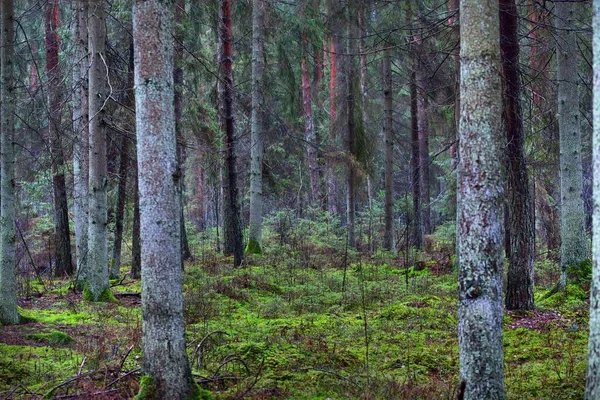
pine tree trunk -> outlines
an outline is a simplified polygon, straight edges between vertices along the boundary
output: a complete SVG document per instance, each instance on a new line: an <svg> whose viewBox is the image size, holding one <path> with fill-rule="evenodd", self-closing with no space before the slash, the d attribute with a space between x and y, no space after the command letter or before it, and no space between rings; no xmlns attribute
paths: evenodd
<svg viewBox="0 0 600 400"><path fill-rule="evenodd" d="M89 86L89 192L88 255L88 267L85 275L87 282L84 298L94 301L106 301L109 297L107 233L107 142L105 120L105 102L107 98L107 73L108 67L106 63L105 44L106 31L104 5L104 0L89 0L88 17L88 40L90 55Z"/></svg>
<svg viewBox="0 0 600 400"><path fill-rule="evenodd" d="M54 234L55 238L54 251L56 264L54 272L55 276L63 276L73 274L73 269L71 258L71 252L65 174L65 167L61 136L62 104L61 94L63 91L61 81L61 73L59 63L59 50L60 42L58 34L59 22L59 7L58 0L53 0L46 3L44 10L45 40L46 59L47 89L49 112L48 136L50 143L53 190L54 216L55 229Z"/></svg>
<svg viewBox="0 0 600 400"><path fill-rule="evenodd" d="M458 179L457 262L459 269L459 354L461 378L465 385L464 399L505 399L502 329L503 315L502 300L503 228L504 181L502 166L504 143L501 126L501 93L498 3L475 0L462 0L460 5L461 31L461 107Z"/></svg>
<svg viewBox="0 0 600 400"><path fill-rule="evenodd" d="M573 266L577 266L583 261L589 258L585 228L585 223L583 201L583 172L581 154L581 135L579 115L578 78L578 53L576 39L576 33L573 29L575 22L575 4L558 1L555 5L555 19L558 32L556 37L557 43L558 111L558 117L560 140L560 171L561 193L561 272L559 288L565 288L567 280L567 268Z"/></svg>
<svg viewBox="0 0 600 400"><path fill-rule="evenodd" d="M356 72L354 56L357 50L356 41L356 37L357 33L355 28L356 14L354 7L350 6L348 10L349 14L347 30L347 55L345 57L346 97L347 137L347 150L348 154L347 173L347 216L348 244L351 248L356 246L355 229L356 201L356 170L354 165L356 161L356 136L355 111L356 107L355 100L355 91L354 84L356 77Z"/></svg>
<svg viewBox="0 0 600 400"><path fill-rule="evenodd" d="M385 227L383 248L389 251L394 251L395 247L393 216L394 189L393 184L394 137L393 132L393 107L392 78L390 54L389 49L386 49L383 54L382 71L384 106L384 127L385 159L385 191L384 214L384 221Z"/></svg>
<svg viewBox="0 0 600 400"><path fill-rule="evenodd" d="M0 176L0 324L17 324L20 320L17 307L16 264L15 247L16 238L15 223L15 175L14 110L15 105L14 92L14 75L13 71L14 59L14 9L13 0L2 0L0 4L2 20L2 45L0 51L0 72L2 84L0 90L2 109L0 128Z"/></svg>
<svg viewBox="0 0 600 400"><path fill-rule="evenodd" d="M309 48L306 33L302 33L303 53L301 62L303 105L307 159L309 170L310 187L309 188L309 199L313 207L318 200L318 175L317 152L317 143L315 131L315 127L312 108L312 93L307 61ZM318 60L314 60L318 64Z"/></svg>
<svg viewBox="0 0 600 400"><path fill-rule="evenodd" d="M140 213L139 190L138 178L137 159L137 152L136 154L133 195L134 211L132 229L132 255L131 274L133 279L137 279L141 278L141 247L140 238L141 234L140 229Z"/></svg>
<svg viewBox="0 0 600 400"><path fill-rule="evenodd" d="M600 49L600 0L594 0L593 5L593 69L594 73L593 78L593 168L594 181L593 186L593 195L594 203L593 207L592 244L592 258L593 262L592 285L590 292L590 306L588 352L588 363L586 379L585 400L594 400L600 398L600 178Z"/></svg>
<svg viewBox="0 0 600 400"><path fill-rule="evenodd" d="M520 101L521 87L519 72L518 11L514 0L500 0L500 25L502 62L504 81L504 107L503 114L507 140L508 165L507 190L508 219L506 224L507 232L510 232L509 241L510 250L507 255L509 259L508 279L506 297L506 308L510 310L530 310L534 308L534 299L533 295L534 283L534 228L533 211L528 181L524 150L525 137L523 127L523 119Z"/></svg>
<svg viewBox="0 0 600 400"><path fill-rule="evenodd" d="M263 130L264 110L264 94L263 79L264 69L263 42L264 16L266 4L265 0L252 0L252 6L252 104L251 127L251 160L250 183L250 210L248 243L245 252L255 254L262 254L262 218L263 198L262 169L264 150L264 134Z"/></svg>
<svg viewBox="0 0 600 400"><path fill-rule="evenodd" d="M422 214L421 206L420 161L419 133L418 124L418 108L416 76L415 70L417 66L416 62L413 63L414 68L410 75L410 90L411 112L411 170L413 198L413 226L414 244L420 250L423 246L423 237Z"/></svg>
<svg viewBox="0 0 600 400"><path fill-rule="evenodd" d="M161 0L137 1L134 7L133 23L135 78L136 122L141 221L142 261L142 323L143 371L149 378L154 397L168 399L186 399L192 397L193 385L186 349L183 312L182 275L181 264L179 178L175 129L173 81L172 10L168 2Z"/></svg>
<svg viewBox="0 0 600 400"><path fill-rule="evenodd" d="M88 46L87 21L88 0L78 0L73 2L74 12L72 35L74 44L73 91L73 129L74 133L73 150L73 164L74 184L73 188L74 206L74 217L77 265L76 270L77 282L86 282L85 272L88 248L88 214L89 194L88 187L89 165L89 155L88 151L89 137L88 83L87 74L88 63L87 50Z"/></svg>
<svg viewBox="0 0 600 400"><path fill-rule="evenodd" d="M225 141L225 159L223 167L223 215L224 237L224 252L234 256L234 266L240 266L243 258L243 246L240 213L238 199L237 176L233 103L233 95L232 40L231 0L223 0L221 3L219 29L219 38L221 51L219 63L220 67L220 101L221 127Z"/></svg>
<svg viewBox="0 0 600 400"><path fill-rule="evenodd" d="M335 46L333 37L330 38L329 58L330 68L329 91L329 151L334 152L337 146L337 136L335 127L337 119L336 95L337 79L337 66L338 64ZM335 164L333 158L330 154L327 161L327 195L328 211L331 216L337 215L337 181L335 171Z"/></svg>
<svg viewBox="0 0 600 400"><path fill-rule="evenodd" d="M417 119L418 131L419 153L419 179L421 199L422 229L424 235L431 234L430 188L429 179L429 129L427 117L426 84L426 80L424 74L424 67L422 58L423 44L420 43L417 58L417 67L415 72L415 76L417 88Z"/></svg>

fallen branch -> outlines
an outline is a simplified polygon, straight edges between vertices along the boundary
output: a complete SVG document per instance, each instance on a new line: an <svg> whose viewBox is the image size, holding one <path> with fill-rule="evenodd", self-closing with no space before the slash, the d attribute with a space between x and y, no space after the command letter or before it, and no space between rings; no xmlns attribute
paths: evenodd
<svg viewBox="0 0 600 400"><path fill-rule="evenodd" d="M115 379L105 386L105 390L106 389L113 385L122 379L132 374L139 372L141 369L142 368L137 368L127 372L121 376Z"/></svg>

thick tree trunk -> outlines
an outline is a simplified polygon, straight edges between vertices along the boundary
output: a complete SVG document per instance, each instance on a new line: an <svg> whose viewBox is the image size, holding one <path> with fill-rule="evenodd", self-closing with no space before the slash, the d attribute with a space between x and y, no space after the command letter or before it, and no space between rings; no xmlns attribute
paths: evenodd
<svg viewBox="0 0 600 400"><path fill-rule="evenodd" d="M464 399L505 399L502 330L503 313L502 302L503 227L504 181L502 166L504 142L501 127L501 93L498 3L475 0L462 0L460 5L461 25L461 81L460 158L458 174L458 211L457 262L459 269L459 353L461 378L465 384Z"/></svg>
<svg viewBox="0 0 600 400"><path fill-rule="evenodd" d="M458 138L458 132L460 116L460 58L459 54L460 50L460 34L459 11L459 4L460 0L452 0L448 3L451 11L454 15L450 19L449 23L452 28L453 34L453 38L457 43L457 48L452 52L454 53L453 58L455 77L455 93L454 116L455 130L454 130L452 139L456 141ZM458 161L458 143L456 142L450 146L450 162L452 171L456 168Z"/></svg>
<svg viewBox="0 0 600 400"><path fill-rule="evenodd" d="M383 95L384 99L384 124L385 162L385 191L384 214L384 222L385 223L383 248L389 251L395 251L395 245L393 215L394 190L393 183L394 137L393 132L393 109L392 78L390 54L389 48L384 51L382 66Z"/></svg>
<svg viewBox="0 0 600 400"><path fill-rule="evenodd" d="M90 54L89 85L89 189L88 258L88 267L85 274L87 282L84 292L84 298L94 301L105 301L110 298L110 293L108 277L107 218L107 144L105 121L105 102L107 98L107 69L105 50L106 46L105 41L106 34L104 0L89 0L88 19L88 40Z"/></svg>
<svg viewBox="0 0 600 400"><path fill-rule="evenodd" d="M232 40L231 0L223 0L221 3L219 29L219 38L221 50L220 59L220 89L221 127L225 141L225 159L223 167L223 215L224 237L224 252L234 255L234 266L240 266L243 258L243 246L240 213L238 198L236 156L233 105L233 95Z"/></svg>
<svg viewBox="0 0 600 400"><path fill-rule="evenodd" d="M59 48L60 44L58 35L59 21L59 7L58 0L50 0L44 8L45 41L46 59L47 91L49 108L48 137L50 141L54 212L54 233L55 237L54 250L56 264L54 272L55 276L63 276L73 274L73 269L71 258L71 251L67 201L65 177L65 167L62 142L61 123L62 118L61 79L61 73L59 63Z"/></svg>
<svg viewBox="0 0 600 400"><path fill-rule="evenodd" d="M415 70L417 66L416 61L413 64L413 70L410 75L411 126L411 170L413 198L413 233L415 246L420 250L423 246L423 237L422 214L421 204L420 163L419 131L418 126L418 108L416 76Z"/></svg>
<svg viewBox="0 0 600 400"><path fill-rule="evenodd" d="M593 190L593 223L592 258L593 262L592 285L590 296L589 337L588 344L588 363L586 379L585 400L594 400L600 398L600 0L594 0L593 5L594 12L592 25L594 29L593 34L593 98L593 173L594 177Z"/></svg>
<svg viewBox="0 0 600 400"><path fill-rule="evenodd" d="M509 234L509 244L510 250L507 255L509 259L508 279L506 297L506 308L510 310L530 310L534 308L534 299L533 295L534 283L534 228L533 211L528 181L524 150L525 137L523 127L523 119L520 101L521 87L519 72L518 14L515 0L500 0L500 24L502 63L504 80L504 107L503 114L507 140L508 175L507 190L508 219L506 223L506 229Z"/></svg>
<svg viewBox="0 0 600 400"><path fill-rule="evenodd" d="M179 181L181 177L178 168L175 128L173 83L172 10L165 0L137 1L134 7L133 27L135 68L136 122L141 221L142 257L142 318L143 371L150 379L154 397L168 399L185 399L193 397L193 382L186 352L183 310L181 257Z"/></svg>
<svg viewBox="0 0 600 400"><path fill-rule="evenodd" d="M87 76L88 60L87 53L88 44L87 21L88 0L78 0L73 2L74 16L72 35L74 43L73 92L73 129L74 133L73 150L73 164L74 184L73 188L74 206L74 217L77 265L76 270L77 282L86 282L85 272L87 263L88 241L88 216L89 192L88 187L89 165L89 155L88 151L89 139L88 82Z"/></svg>
<svg viewBox="0 0 600 400"><path fill-rule="evenodd" d="M417 67L415 72L415 76L417 88L417 117L419 150L419 179L421 199L421 203L422 225L423 235L429 235L431 232L431 218L429 172L429 129L427 116L426 83L424 72L424 68L421 51L424 45L420 43L417 58Z"/></svg>
<svg viewBox="0 0 600 400"><path fill-rule="evenodd" d="M305 32L302 36L303 50L303 54L301 62L303 105L305 132L305 137L310 184L309 191L309 199L313 207L318 200L318 175L317 152L317 143L315 131L315 127L312 108L312 94L311 85L308 68L308 41ZM317 64L320 62L315 60Z"/></svg>
<svg viewBox="0 0 600 400"><path fill-rule="evenodd" d="M583 172L581 154L581 135L579 115L578 78L578 55L575 29L575 4L564 2L556 2L555 7L555 15L556 27L559 31L556 36L557 44L558 110L558 117L560 140L560 171L561 193L561 272L559 288L565 288L567 280L567 268L573 266L577 266L583 261L589 258L585 228L585 222L583 202Z"/></svg>
<svg viewBox="0 0 600 400"><path fill-rule="evenodd" d="M174 66L173 70L174 80L174 102L175 124L177 143L178 169L180 176L180 186L179 190L180 206L180 214L182 265L184 260L191 260L193 257L190 249L185 226L185 165L186 159L185 138L183 132L183 89L184 71L182 66L183 60L183 42L184 38L183 31L183 16L185 12L185 0L175 0L175 25L174 46Z"/></svg>
<svg viewBox="0 0 600 400"><path fill-rule="evenodd" d="M109 274L110 278L117 278L120 276L121 256L123 233L123 224L126 198L127 178L130 153L129 155L130 140L124 133L121 137L120 150L121 150L119 168L119 181L117 193L117 200L115 208L115 229L112 260ZM134 76L133 53L133 47L131 44L130 58L130 62L128 74L127 97L127 103L131 108L135 108L134 92Z"/></svg>
<svg viewBox="0 0 600 400"><path fill-rule="evenodd" d="M141 278L141 247L140 216L139 187L138 181L137 154L136 152L134 183L133 193L134 199L134 211L132 229L132 255L131 274L133 279L137 279Z"/></svg>
<svg viewBox="0 0 600 400"><path fill-rule="evenodd" d="M255 254L262 254L262 216L263 200L262 169L264 150L264 134L263 130L264 110L264 94L263 79L264 69L263 42L264 16L266 4L265 0L252 0L252 16L252 104L251 127L251 160L250 183L250 210L248 243L245 252Z"/></svg>
<svg viewBox="0 0 600 400"><path fill-rule="evenodd" d="M15 244L16 239L15 224L15 175L14 110L15 105L14 92L14 76L13 72L14 58L14 9L13 0L4 0L0 3L2 20L2 44L0 52L0 72L2 84L0 91L2 106L2 112L0 126L0 167L0 297L0 324L17 324L20 320L17 307L17 294Z"/></svg>

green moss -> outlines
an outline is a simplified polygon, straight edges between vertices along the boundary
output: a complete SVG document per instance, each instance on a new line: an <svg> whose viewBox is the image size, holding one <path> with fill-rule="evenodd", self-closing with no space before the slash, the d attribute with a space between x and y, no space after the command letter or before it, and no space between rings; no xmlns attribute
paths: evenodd
<svg viewBox="0 0 600 400"><path fill-rule="evenodd" d="M83 299L88 301L97 302L112 302L117 303L119 302L114 296L109 288L104 289L96 299L93 294L89 288L89 285L86 284L83 291Z"/></svg>
<svg viewBox="0 0 600 400"><path fill-rule="evenodd" d="M249 240L247 245L245 249L245 253L250 254L261 255L263 254L262 249L260 243L254 240Z"/></svg>
<svg viewBox="0 0 600 400"><path fill-rule="evenodd" d="M192 390L193 390L192 394L190 395L189 400L212 400L215 398L211 392L202 388L194 382Z"/></svg>
<svg viewBox="0 0 600 400"><path fill-rule="evenodd" d="M152 377L148 375L143 375L140 380L140 388L137 395L134 398L134 400L139 400L154 399L156 394L156 389L155 384Z"/></svg>
<svg viewBox="0 0 600 400"><path fill-rule="evenodd" d="M68 345L75 340L69 335L60 331L54 330L48 333L43 333L29 334L24 337L35 340L45 342L53 346L61 346Z"/></svg>

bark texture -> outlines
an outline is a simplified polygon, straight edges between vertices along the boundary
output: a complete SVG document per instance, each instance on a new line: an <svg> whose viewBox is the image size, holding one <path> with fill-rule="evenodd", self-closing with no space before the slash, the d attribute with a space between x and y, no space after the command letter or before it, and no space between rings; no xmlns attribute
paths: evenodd
<svg viewBox="0 0 600 400"><path fill-rule="evenodd" d="M592 281L590 296L589 336L588 345L588 363L586 379L585 399L592 400L600 398L600 0L594 0L593 5L593 74L593 127L593 173L594 177L593 190L592 257L593 262Z"/></svg>
<svg viewBox="0 0 600 400"><path fill-rule="evenodd" d="M78 282L86 282L85 274L88 246L88 215L89 193L88 187L89 165L89 155L88 151L89 139L88 81L87 77L88 69L88 44L87 21L88 0L78 0L73 2L75 16L73 21L72 34L74 41L73 94L73 129L74 133L73 152L74 188L73 186L75 235L76 247L76 274Z"/></svg>
<svg viewBox="0 0 600 400"><path fill-rule="evenodd" d="M589 258L585 228L585 221L583 201L583 172L581 154L581 133L579 115L578 78L578 51L576 39L575 24L575 3L563 2L556 2L555 7L555 19L558 32L556 36L556 43L558 90L558 117L560 141L560 172L561 194L561 272L559 288L565 288L567 280L567 268L573 266L577 266L583 261Z"/></svg>
<svg viewBox="0 0 600 400"><path fill-rule="evenodd" d="M430 159L429 156L429 128L427 112L426 87L425 67L422 58L423 44L420 44L417 56L417 61L415 71L415 77L417 89L417 120L418 132L419 154L419 180L421 200L421 209L422 227L423 235L427 235L431 234L431 218L430 195L429 170Z"/></svg>
<svg viewBox="0 0 600 400"><path fill-rule="evenodd" d="M309 192L309 200L313 206L318 200L318 175L317 152L317 143L312 106L312 94L310 76L309 78L308 63L309 45L305 32L302 36L303 50L303 56L301 62L303 105L305 136L310 185ZM320 78L315 78L316 84ZM315 60L317 66L319 61Z"/></svg>
<svg viewBox="0 0 600 400"><path fill-rule="evenodd" d="M502 161L503 137L501 127L501 93L498 1L462 0L460 4L461 26L461 81L460 158L458 174L458 212L457 261L459 269L459 354L461 379L465 382L464 399L505 399L502 330L502 276L504 180L502 172Z"/></svg>
<svg viewBox="0 0 600 400"><path fill-rule="evenodd" d="M69 223L65 177L65 167L61 129L62 113L62 94L64 90L61 83L61 73L59 63L59 53L60 39L58 35L59 21L59 7L58 0L52 0L45 4L44 13L47 86L48 102L49 106L48 137L50 142L54 216L54 232L55 276L65 276L73 273L71 254Z"/></svg>
<svg viewBox="0 0 600 400"><path fill-rule="evenodd" d="M506 223L506 229L509 234L509 250L507 254L509 260L507 289L505 305L508 310L530 310L534 308L534 229L533 210L528 181L524 150L525 139L521 106L520 100L521 88L519 69L518 14L515 0L500 0L500 24L502 64L504 80L503 91L504 108L503 115L507 139L507 153L508 162L507 191L508 219Z"/></svg>
<svg viewBox="0 0 600 400"><path fill-rule="evenodd" d="M240 209L238 199L236 155L235 146L235 135L233 105L233 83L232 50L233 41L232 34L232 22L231 17L232 5L231 0L222 0L220 9L219 36L220 57L219 61L220 85L220 113L221 127L225 141L225 159L223 167L223 215L224 237L224 252L234 256L234 266L240 266L243 258L243 249Z"/></svg>
<svg viewBox="0 0 600 400"><path fill-rule="evenodd" d="M385 156L385 191L384 214L384 226L385 224L383 248L389 251L393 251L395 247L394 231L393 226L393 198L394 194L393 181L393 158L394 148L393 125L393 108L392 85L392 76L391 69L390 52L386 49L384 52L382 64L384 109L384 124L383 128L384 132Z"/></svg>
<svg viewBox="0 0 600 400"><path fill-rule="evenodd" d="M90 300L95 301L106 300L109 291L108 270L107 223L107 141L105 121L105 102L107 98L107 78L108 68L106 64L105 43L106 34L104 0L89 0L88 19L88 40L90 55L89 86L89 192L88 255L88 267L85 274L87 284L83 296Z"/></svg>
<svg viewBox="0 0 600 400"><path fill-rule="evenodd" d="M181 267L179 179L176 144L174 112L173 50L171 32L173 15L169 0L138 0L134 7L133 34L134 38L136 122L141 222L142 256L142 319L143 371L150 378L155 398L168 399L191 399L193 385L185 345Z"/></svg>
<svg viewBox="0 0 600 400"><path fill-rule="evenodd" d="M411 174L413 202L413 234L415 246L420 250L423 246L423 232L421 204L420 163L419 130L418 127L418 105L417 94L416 73L413 67L410 76L410 96L411 128ZM416 67L416 62L412 65Z"/></svg>
<svg viewBox="0 0 600 400"><path fill-rule="evenodd" d="M0 91L2 108L1 112L0 135L1 158L0 190L0 324L17 324L20 320L17 307L16 267L15 246L16 237L15 226L15 178L14 111L15 104L14 95L14 9L13 0L2 0L0 6L2 33L0 56L0 72L2 84Z"/></svg>
<svg viewBox="0 0 600 400"><path fill-rule="evenodd" d="M251 128L251 160L250 183L250 210L248 243L246 247L246 253L261 254L262 232L262 216L263 200L262 169L264 150L264 134L263 130L264 110L264 91L263 82L264 66L263 43L264 17L266 2L262 0L252 0L252 101Z"/></svg>
<svg viewBox="0 0 600 400"><path fill-rule="evenodd" d="M357 176L355 164L357 160L356 155L356 131L355 114L356 110L355 81L357 77L354 55L357 51L356 41L357 31L355 27L356 16L355 7L352 6L348 8L349 14L347 30L347 55L345 56L346 94L346 107L347 129L346 133L348 158L347 167L347 217L348 243L350 247L355 247L356 243L355 232L356 202L356 186Z"/></svg>

